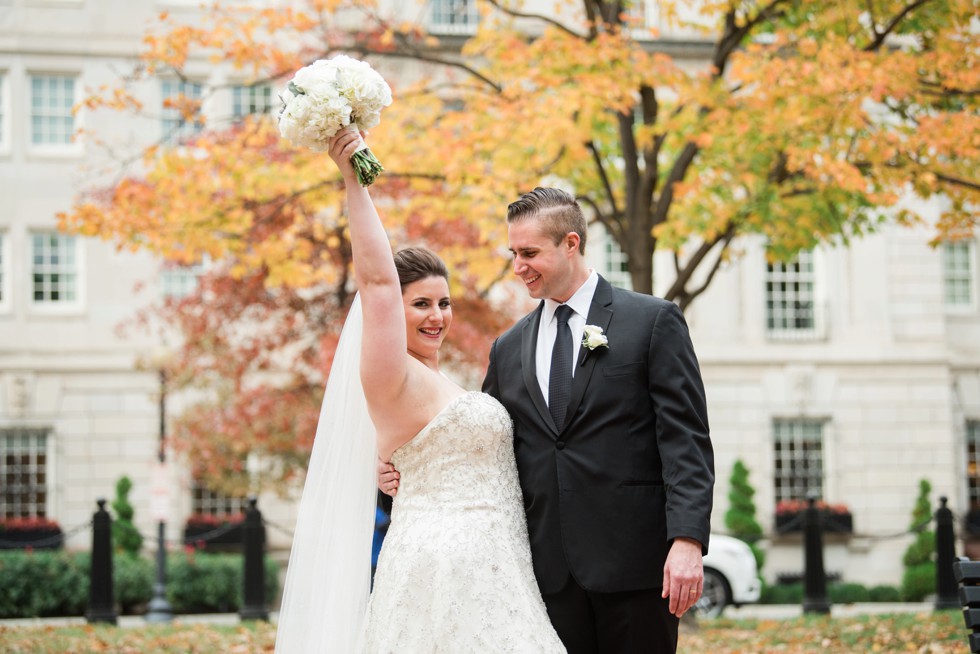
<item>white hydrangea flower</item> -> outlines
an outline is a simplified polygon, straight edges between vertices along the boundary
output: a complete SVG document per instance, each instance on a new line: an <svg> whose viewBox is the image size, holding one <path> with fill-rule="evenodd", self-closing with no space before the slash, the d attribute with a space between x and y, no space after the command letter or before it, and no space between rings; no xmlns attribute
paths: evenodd
<svg viewBox="0 0 980 654"><path fill-rule="evenodd" d="M279 118L280 135L297 145L319 152L328 150L329 140L341 129L353 123L358 129L368 129L380 123L380 110L392 103L391 89L384 80L368 63L340 55L328 60L318 60L298 70L282 95L283 108Z"/></svg>

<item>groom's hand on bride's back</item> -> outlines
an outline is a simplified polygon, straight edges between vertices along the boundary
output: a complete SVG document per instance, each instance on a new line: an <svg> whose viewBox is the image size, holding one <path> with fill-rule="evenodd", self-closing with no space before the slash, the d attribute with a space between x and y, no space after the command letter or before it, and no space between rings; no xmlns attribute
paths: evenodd
<svg viewBox="0 0 980 654"><path fill-rule="evenodd" d="M379 490L389 496L394 497L397 493L400 478L400 474L391 463L385 462L378 459L377 473Z"/></svg>

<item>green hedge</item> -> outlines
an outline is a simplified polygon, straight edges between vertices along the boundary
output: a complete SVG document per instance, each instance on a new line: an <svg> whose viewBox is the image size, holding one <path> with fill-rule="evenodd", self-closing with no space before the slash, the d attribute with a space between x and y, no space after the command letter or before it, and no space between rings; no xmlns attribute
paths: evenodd
<svg viewBox="0 0 980 654"><path fill-rule="evenodd" d="M840 582L829 584L827 588L829 601L834 604L846 604L860 602L896 602L901 600L901 593L898 587L894 586L880 585L869 588L859 583ZM802 581L787 584L763 585L762 595L759 603L766 604L798 604L802 603L804 588Z"/></svg>
<svg viewBox="0 0 980 654"><path fill-rule="evenodd" d="M168 579L167 596L173 612L181 613L236 612L243 604L242 554L195 553L171 556L168 562ZM266 556L265 563L265 586L267 603L274 600L278 592L278 565Z"/></svg>
<svg viewBox="0 0 980 654"><path fill-rule="evenodd" d="M0 551L0 618L84 615L88 601L89 585L89 554L85 553ZM167 565L167 596L174 613L236 612L243 602L242 559L241 554L217 554L192 553L169 555ZM113 574L115 597L120 613L141 613L151 599L155 575L155 564L151 559L118 555L113 559ZM267 556L265 562L267 603L274 601L278 592L278 564Z"/></svg>
<svg viewBox="0 0 980 654"><path fill-rule="evenodd" d="M64 552L41 551L30 553L18 551L0 552L0 618L13 618L83 614L88 598L88 569L81 566L77 557Z"/></svg>

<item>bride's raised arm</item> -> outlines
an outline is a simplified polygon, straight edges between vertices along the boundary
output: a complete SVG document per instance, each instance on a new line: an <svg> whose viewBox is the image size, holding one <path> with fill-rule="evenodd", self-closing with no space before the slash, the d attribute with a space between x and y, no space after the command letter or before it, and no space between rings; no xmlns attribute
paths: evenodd
<svg viewBox="0 0 980 654"><path fill-rule="evenodd" d="M345 129L331 139L329 153L341 172L346 188L355 277L361 298L363 317L363 344L361 358L361 380L370 405L377 401L385 402L396 398L405 388L407 373L407 343L405 317L400 285L389 240L367 189L361 186L349 158L363 142L359 133Z"/></svg>

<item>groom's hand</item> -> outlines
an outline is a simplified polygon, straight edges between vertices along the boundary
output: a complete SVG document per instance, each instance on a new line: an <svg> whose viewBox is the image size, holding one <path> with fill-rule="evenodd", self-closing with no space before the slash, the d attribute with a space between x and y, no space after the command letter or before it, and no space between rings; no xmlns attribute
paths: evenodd
<svg viewBox="0 0 980 654"><path fill-rule="evenodd" d="M396 496L400 478L400 474L391 463L384 462L379 457L377 470L378 482L378 488L384 493L392 497Z"/></svg>
<svg viewBox="0 0 980 654"><path fill-rule="evenodd" d="M670 548L664 570L662 598L669 598L669 611L679 618L698 601L703 589L703 570L702 547L698 541L687 538L676 538Z"/></svg>

